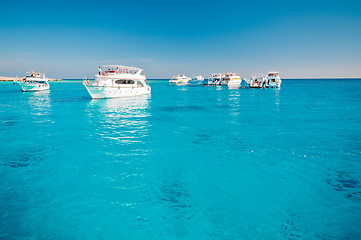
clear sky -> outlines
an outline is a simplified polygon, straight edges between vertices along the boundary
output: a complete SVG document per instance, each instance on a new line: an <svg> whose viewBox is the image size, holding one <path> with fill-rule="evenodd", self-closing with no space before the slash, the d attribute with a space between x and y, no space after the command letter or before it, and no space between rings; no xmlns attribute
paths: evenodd
<svg viewBox="0 0 361 240"><path fill-rule="evenodd" d="M244 77L248 77L252 74L278 70L283 78L340 77L361 77L361 1L331 1L290 0L286 1L212 1L156 1L35 1L0 1L0 76L23 76L26 71L33 70L44 72L51 78L72 78L93 77L97 72L97 67L104 64L132 65L143 68L147 78L169 78L175 74L183 73L187 75L201 74L207 77L213 72L237 72Z"/></svg>

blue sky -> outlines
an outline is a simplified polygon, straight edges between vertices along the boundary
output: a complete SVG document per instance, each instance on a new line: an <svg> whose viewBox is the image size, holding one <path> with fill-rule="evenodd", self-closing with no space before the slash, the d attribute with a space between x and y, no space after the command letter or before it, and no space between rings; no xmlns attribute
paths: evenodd
<svg viewBox="0 0 361 240"><path fill-rule="evenodd" d="M97 66L104 64L134 65L143 68L147 78L169 78L175 74L183 73L188 75L201 74L207 77L213 72L238 72L241 76L248 77L252 74L278 70L283 78L340 77L361 77L361 1L204 1L188 1L31 1L1 2L0 27L0 76L23 76L28 70L45 71L49 77L60 78L72 78L93 77L97 72Z"/></svg>

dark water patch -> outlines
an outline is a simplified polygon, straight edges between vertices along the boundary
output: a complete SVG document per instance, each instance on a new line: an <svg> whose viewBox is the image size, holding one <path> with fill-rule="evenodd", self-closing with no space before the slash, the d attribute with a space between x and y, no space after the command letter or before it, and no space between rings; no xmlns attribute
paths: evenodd
<svg viewBox="0 0 361 240"><path fill-rule="evenodd" d="M216 106L217 108L226 109L230 108L230 106L228 105L221 104L217 104Z"/></svg>
<svg viewBox="0 0 361 240"><path fill-rule="evenodd" d="M203 140L207 140L211 139L212 136L210 134L202 133L198 133L200 134L196 134L196 138L197 137Z"/></svg>
<svg viewBox="0 0 361 240"><path fill-rule="evenodd" d="M201 132L199 134L198 132L195 136L195 140L192 142L195 144L201 144L205 142L209 141L213 138L212 137L210 134Z"/></svg>
<svg viewBox="0 0 361 240"><path fill-rule="evenodd" d="M0 130L8 128L13 127L19 123L19 117L17 116L5 116L7 117L0 118Z"/></svg>
<svg viewBox="0 0 361 240"><path fill-rule="evenodd" d="M283 224L281 224L280 230L279 230L282 237L282 239L294 240L295 239L301 239L300 231L297 229L293 221L292 220L288 220Z"/></svg>
<svg viewBox="0 0 361 240"><path fill-rule="evenodd" d="M354 200L361 200L361 191L360 176L357 176L357 174L353 174L348 172L335 170L336 171L329 170L326 181L327 181L327 184L333 187L335 191L343 193L345 197Z"/></svg>
<svg viewBox="0 0 361 240"><path fill-rule="evenodd" d="M18 124L18 122L14 120L5 120L1 122L0 125L0 130L3 130L13 127Z"/></svg>
<svg viewBox="0 0 361 240"><path fill-rule="evenodd" d="M169 185L165 185L161 186L161 200L164 202L168 202L171 207L176 209L190 207L189 205L185 204L186 200L189 198L189 194L184 188L182 184L178 182Z"/></svg>
<svg viewBox="0 0 361 240"><path fill-rule="evenodd" d="M35 165L44 159L44 151L39 149L33 149L31 150L28 149L24 150L20 151L22 152L15 153L11 155L6 157L3 164L9 166L13 168L18 168L25 167L33 165Z"/></svg>
<svg viewBox="0 0 361 240"><path fill-rule="evenodd" d="M281 224L279 231L282 237L282 239L294 240L295 239L301 239L301 233L300 229L298 229L296 222L302 222L301 219L300 215L299 215L291 209L288 209L287 211L286 209L287 219L284 223Z"/></svg>
<svg viewBox="0 0 361 240"><path fill-rule="evenodd" d="M205 110L205 108L201 106L191 105L186 105L184 106L173 106L163 107L162 106L161 111L170 112L174 112L191 111L198 111Z"/></svg>
<svg viewBox="0 0 361 240"><path fill-rule="evenodd" d="M173 210L173 214L162 217L165 219L171 219L169 218L178 219L184 219L188 220L193 218L193 214L191 210L193 204L191 202L191 197L189 193L181 182L173 182L173 183L160 186L160 191L158 195L159 203L168 207L169 209Z"/></svg>

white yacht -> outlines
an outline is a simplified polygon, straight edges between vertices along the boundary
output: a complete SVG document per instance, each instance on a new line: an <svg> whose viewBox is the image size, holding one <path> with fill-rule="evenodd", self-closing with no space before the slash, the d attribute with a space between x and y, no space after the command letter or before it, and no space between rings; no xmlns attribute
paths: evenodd
<svg viewBox="0 0 361 240"><path fill-rule="evenodd" d="M191 80L192 79L182 74L180 74L176 76L171 77L173 78L169 80L169 84L174 85L187 85Z"/></svg>
<svg viewBox="0 0 361 240"><path fill-rule="evenodd" d="M241 84L242 80L238 74L236 73L226 73L222 80L221 85L226 85L230 87L239 87Z"/></svg>
<svg viewBox="0 0 361 240"><path fill-rule="evenodd" d="M250 88L260 88L264 87L266 81L266 77L265 76L260 74L255 74L257 75L253 75L250 81Z"/></svg>
<svg viewBox="0 0 361 240"><path fill-rule="evenodd" d="M145 83L146 79L145 75L141 75L142 69L138 68L119 65L104 65L98 68L100 72L95 76L95 80L84 79L83 83L90 95L93 99L125 97L141 95L145 94L149 94L151 90L150 86Z"/></svg>
<svg viewBox="0 0 361 240"><path fill-rule="evenodd" d="M196 76L194 76L191 80L190 82L189 80L189 84L194 85L201 85L204 80L204 79L205 78L200 75Z"/></svg>
<svg viewBox="0 0 361 240"><path fill-rule="evenodd" d="M266 76L267 82L269 87L272 87L279 88L282 83L281 79L278 72L269 72L267 78Z"/></svg>
<svg viewBox="0 0 361 240"><path fill-rule="evenodd" d="M27 72L27 74L25 78L24 79L15 81L15 82L19 84L23 92L34 91L48 90L50 87L48 81L48 79L46 78L44 73L37 73L33 71L29 72Z"/></svg>
<svg viewBox="0 0 361 240"><path fill-rule="evenodd" d="M212 74L208 80L207 83L207 85L220 85L223 78L224 76L225 78L225 74L221 73L212 73Z"/></svg>

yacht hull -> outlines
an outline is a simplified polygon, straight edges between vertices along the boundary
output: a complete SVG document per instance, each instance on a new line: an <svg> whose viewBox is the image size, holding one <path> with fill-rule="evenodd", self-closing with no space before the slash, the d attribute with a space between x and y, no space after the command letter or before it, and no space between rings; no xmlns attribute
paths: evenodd
<svg viewBox="0 0 361 240"><path fill-rule="evenodd" d="M31 84L24 82L18 82L23 92L39 91L48 90L49 90L50 87L49 84L38 83L38 84L31 83Z"/></svg>
<svg viewBox="0 0 361 240"><path fill-rule="evenodd" d="M85 85L86 88L88 92L93 99L112 98L128 97L133 96L148 94L152 91L151 90L150 86L138 87L119 87L121 88L113 87L109 87L93 86Z"/></svg>
<svg viewBox="0 0 361 240"><path fill-rule="evenodd" d="M241 86L242 80L232 80L230 81L229 81L227 85L229 86L227 87L236 88Z"/></svg>
<svg viewBox="0 0 361 240"><path fill-rule="evenodd" d="M269 85L270 88L279 88L281 84L282 83L276 82L270 82Z"/></svg>
<svg viewBox="0 0 361 240"><path fill-rule="evenodd" d="M189 81L169 81L170 86L171 85L184 86L189 84Z"/></svg>
<svg viewBox="0 0 361 240"><path fill-rule="evenodd" d="M254 86L250 85L250 88L262 88L262 86L256 86L252 85Z"/></svg>

